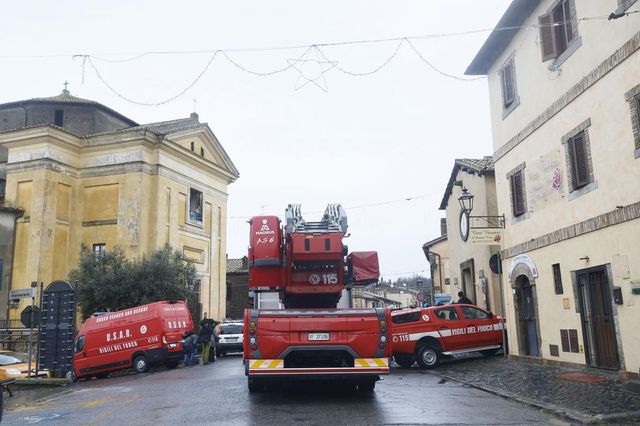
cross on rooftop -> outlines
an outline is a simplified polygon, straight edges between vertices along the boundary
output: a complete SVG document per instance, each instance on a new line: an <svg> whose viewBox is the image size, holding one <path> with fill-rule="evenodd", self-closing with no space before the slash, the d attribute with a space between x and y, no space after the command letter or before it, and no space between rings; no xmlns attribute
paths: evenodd
<svg viewBox="0 0 640 426"><path fill-rule="evenodd" d="M64 85L63 93L65 94L69 94L69 92L67 88L67 87L69 83L69 82L65 80Z"/></svg>

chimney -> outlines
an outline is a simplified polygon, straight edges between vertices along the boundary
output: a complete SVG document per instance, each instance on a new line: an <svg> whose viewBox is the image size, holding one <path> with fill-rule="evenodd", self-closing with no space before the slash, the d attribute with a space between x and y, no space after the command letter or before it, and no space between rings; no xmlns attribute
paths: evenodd
<svg viewBox="0 0 640 426"><path fill-rule="evenodd" d="M440 224L441 236L443 236L447 234L447 225L446 218L441 218L440 220Z"/></svg>
<svg viewBox="0 0 640 426"><path fill-rule="evenodd" d="M196 112L192 112L190 115L190 118L198 122L199 122L199 116Z"/></svg>

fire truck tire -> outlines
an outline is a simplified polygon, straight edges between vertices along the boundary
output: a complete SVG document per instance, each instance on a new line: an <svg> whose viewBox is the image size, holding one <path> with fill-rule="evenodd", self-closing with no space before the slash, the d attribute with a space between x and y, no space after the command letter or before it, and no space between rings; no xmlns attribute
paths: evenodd
<svg viewBox="0 0 640 426"><path fill-rule="evenodd" d="M419 365L423 369L433 369L437 367L440 361L442 355L440 353L438 349L432 346L422 346L418 348L416 358Z"/></svg>
<svg viewBox="0 0 640 426"><path fill-rule="evenodd" d="M394 355L394 359L395 361L400 367L405 368L410 368L414 363L414 357L411 355Z"/></svg>
<svg viewBox="0 0 640 426"><path fill-rule="evenodd" d="M139 355L134 358L134 360L133 365L136 372L141 373L147 372L149 368L149 364L145 356L143 355Z"/></svg>
<svg viewBox="0 0 640 426"><path fill-rule="evenodd" d="M257 393L262 392L265 390L265 386L263 382L259 380L255 379L248 379L248 387L249 393Z"/></svg>
<svg viewBox="0 0 640 426"><path fill-rule="evenodd" d="M369 379L367 380L363 380L357 383L357 390L362 393L370 393L374 391L376 383L376 379Z"/></svg>

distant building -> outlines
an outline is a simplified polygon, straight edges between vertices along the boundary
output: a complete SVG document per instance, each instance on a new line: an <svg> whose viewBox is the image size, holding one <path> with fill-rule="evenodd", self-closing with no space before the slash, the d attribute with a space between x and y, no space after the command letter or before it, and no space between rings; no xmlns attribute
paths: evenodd
<svg viewBox="0 0 640 426"><path fill-rule="evenodd" d="M224 317L226 308L226 228L227 186L238 178L238 171L207 124L200 123L196 113L187 118L141 125L102 104L73 96L65 89L59 96L0 104L0 177L5 194L5 204L23 211L16 224L13 266L10 285L12 289L28 288L32 281L48 283L67 278L70 271L77 266L82 243L97 253L120 246L129 257L140 256L167 243L181 250L195 262L198 277L195 288L202 310L213 317ZM15 319L28 301L24 300L8 313Z"/></svg>
<svg viewBox="0 0 640 426"><path fill-rule="evenodd" d="M506 227L502 242L506 287L504 293L511 355L617 370L627 375L640 371L640 203L640 14L624 15L637 0L514 0L467 69L468 75L487 75L489 87L498 211L506 215Z"/></svg>
<svg viewBox="0 0 640 426"><path fill-rule="evenodd" d="M450 290L454 301L458 299L457 295L460 290L479 307L501 314L503 309L500 294L499 276L491 272L489 265L490 257L500 250L500 237L496 241L479 238L488 226L497 226L499 222L494 171L492 156L487 156L481 159L456 159L439 208L446 212L446 225ZM473 197L474 205L470 215L463 214L458 200L464 187Z"/></svg>
<svg viewBox="0 0 640 426"><path fill-rule="evenodd" d="M242 319L244 314L244 310L249 308L249 288L248 284L249 280L248 261L247 256L237 259L227 259L226 292L226 317L234 319Z"/></svg>
<svg viewBox="0 0 640 426"><path fill-rule="evenodd" d="M430 265L430 273L432 278L433 288L435 295L434 299L434 303L438 303L435 299L446 300L451 300L451 287L449 257L449 248L447 236L447 225L446 218L442 218L441 223L441 236L434 239L423 244L422 248L427 260Z"/></svg>

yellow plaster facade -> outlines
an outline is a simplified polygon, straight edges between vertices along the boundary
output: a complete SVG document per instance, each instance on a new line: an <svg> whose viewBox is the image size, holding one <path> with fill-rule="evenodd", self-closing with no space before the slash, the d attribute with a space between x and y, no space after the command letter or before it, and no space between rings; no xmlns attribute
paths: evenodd
<svg viewBox="0 0 640 426"><path fill-rule="evenodd" d="M29 287L32 281L48 283L66 279L73 268L77 267L82 243L95 250L121 247L130 258L140 256L167 243L181 250L194 260L200 283L200 300L203 311L213 318L225 318L226 234L227 186L240 175L208 125L199 123L196 115L186 119L126 128L100 134L80 136L49 124L0 133L0 147L8 152L6 166L6 204L19 207L25 211L16 226L15 251L11 288L16 289ZM11 319L17 318L27 303L26 299L7 311Z"/></svg>

